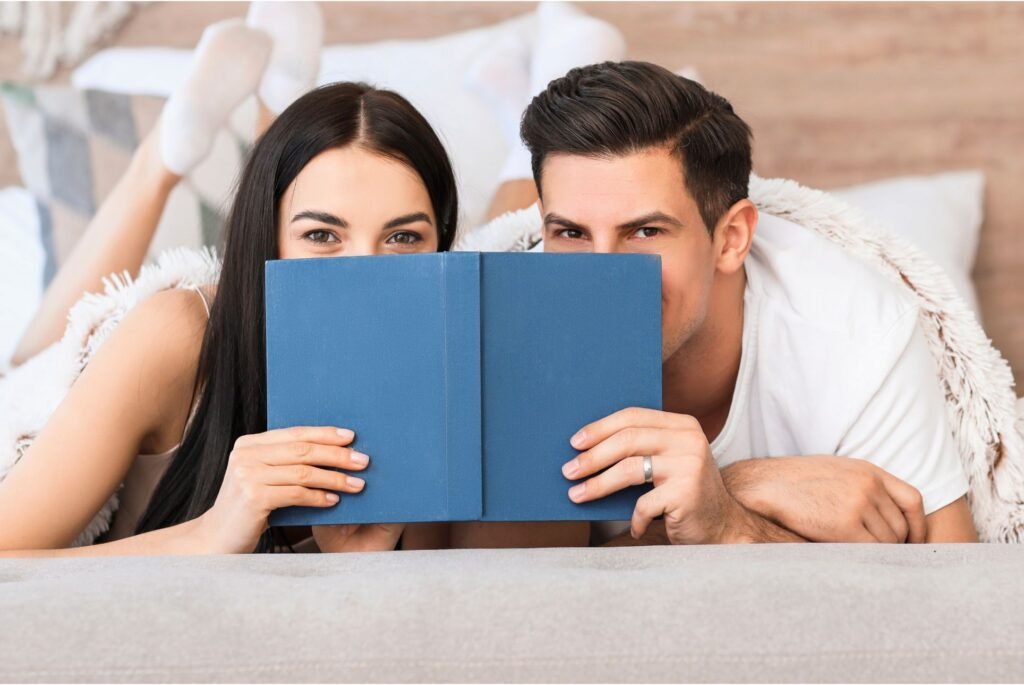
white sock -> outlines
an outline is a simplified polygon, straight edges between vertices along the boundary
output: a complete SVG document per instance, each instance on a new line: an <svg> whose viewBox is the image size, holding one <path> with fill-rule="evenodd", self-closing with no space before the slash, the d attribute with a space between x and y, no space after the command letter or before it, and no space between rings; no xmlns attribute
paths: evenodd
<svg viewBox="0 0 1024 685"><path fill-rule="evenodd" d="M569 3L557 1L539 3L537 11L539 26L536 43L531 60L531 96L543 91L550 81L565 75L571 68L607 61L621 61L626 56L626 45L623 35L612 25L584 14Z"/></svg>
<svg viewBox="0 0 1024 685"><path fill-rule="evenodd" d="M530 87L527 101L544 90L551 81L564 75L574 67L607 61L619 61L625 58L626 45L622 34L612 25L587 15L568 2L551 1L539 3L537 11L539 26L530 66ZM499 177L501 182L532 177L531 156L519 139L506 160Z"/></svg>
<svg viewBox="0 0 1024 685"><path fill-rule="evenodd" d="M259 87L259 99L274 113L279 114L299 97L313 89L317 83L323 39L323 17L318 3L309 1L289 2L252 2L246 20L249 26L265 31L274 40L269 64Z"/></svg>
<svg viewBox="0 0 1024 685"><path fill-rule="evenodd" d="M476 62L470 66L466 76L467 87L478 94L493 110L498 119L506 144L513 147L519 144L521 116L530 96L530 84L527 45L516 36L506 35L484 52Z"/></svg>
<svg viewBox="0 0 1024 685"><path fill-rule="evenodd" d="M218 22L207 27L195 49L188 77L172 94L164 106L160 122L160 151L162 161L169 170L178 175L185 175L207 155L217 132L227 121L231 113L257 86L270 54L271 43L268 36L246 26L242 20L235 19Z"/></svg>

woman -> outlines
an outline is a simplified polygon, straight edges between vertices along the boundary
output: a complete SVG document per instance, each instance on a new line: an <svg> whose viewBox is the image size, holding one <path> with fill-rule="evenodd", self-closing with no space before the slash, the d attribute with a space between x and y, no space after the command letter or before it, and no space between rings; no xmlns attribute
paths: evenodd
<svg viewBox="0 0 1024 685"><path fill-rule="evenodd" d="M453 173L440 141L423 117L398 94L359 84L336 84L310 92L285 110L258 141L245 167L227 225L222 276L215 293L174 290L156 294L129 313L85 369L36 441L0 487L0 549L85 554L244 552L268 548L267 515L282 506L332 506L340 494L359 492L365 483L356 475L372 458L348 448L355 435L346 427L304 427L266 432L263 318L263 266L266 259L424 252L449 249L455 233L457 206ZM143 481L124 497L147 502L133 536L135 512L122 508L108 542L64 551L102 505L132 473L143 457L171 459L151 498ZM534 544L586 544L587 524L505 524L498 529L468 525L460 532L424 527L431 540L458 538L465 545L493 545L497 531L507 543L507 530L527 530ZM394 549L403 525L321 527L312 532L322 550ZM64 454L74 445L73 459Z"/></svg>

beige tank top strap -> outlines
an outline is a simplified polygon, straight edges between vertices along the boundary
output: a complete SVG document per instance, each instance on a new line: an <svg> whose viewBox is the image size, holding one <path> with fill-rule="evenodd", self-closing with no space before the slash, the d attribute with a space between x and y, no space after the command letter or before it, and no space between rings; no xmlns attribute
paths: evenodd
<svg viewBox="0 0 1024 685"><path fill-rule="evenodd" d="M188 288L194 291L200 296L209 319L211 312L211 307L209 299L207 295L202 288L198 286L193 285Z"/></svg>

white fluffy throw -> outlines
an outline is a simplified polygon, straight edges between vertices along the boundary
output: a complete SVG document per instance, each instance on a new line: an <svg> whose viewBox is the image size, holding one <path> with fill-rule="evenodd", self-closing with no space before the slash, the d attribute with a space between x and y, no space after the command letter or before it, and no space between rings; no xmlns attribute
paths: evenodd
<svg viewBox="0 0 1024 685"><path fill-rule="evenodd" d="M761 211L798 223L842 245L852 254L867 261L914 293L921 308L919 324L928 339L940 378L946 390L947 408L970 486L969 498L977 529L984 542L1019 542L1024 534L1024 400L1017 402L1009 365L992 346L974 316L955 291L948 277L915 247L872 226L860 212L827 194L801 186L791 180L751 178L750 196ZM164 254L155 264L146 267L135 281L122 277L110 278L102 295L88 295L72 309L65 338L0 380L0 480L24 453L84 366L128 310L151 294L169 288L203 285L216 281L220 265L211 252L178 249ZM523 251L540 241L540 217L534 207L505 215L460 238L455 249L483 251ZM117 505L116 495L106 504L75 544L88 544L107 529Z"/></svg>

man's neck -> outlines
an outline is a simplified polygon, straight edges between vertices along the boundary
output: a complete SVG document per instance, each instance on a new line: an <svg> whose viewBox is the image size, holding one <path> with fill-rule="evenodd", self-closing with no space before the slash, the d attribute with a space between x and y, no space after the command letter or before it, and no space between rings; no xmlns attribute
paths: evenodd
<svg viewBox="0 0 1024 685"><path fill-rule="evenodd" d="M723 277L713 286L707 317L699 330L663 364L663 406L666 411L694 416L700 423L709 441L713 441L724 427L731 404L740 365L744 311L745 271L741 269L737 274Z"/></svg>

